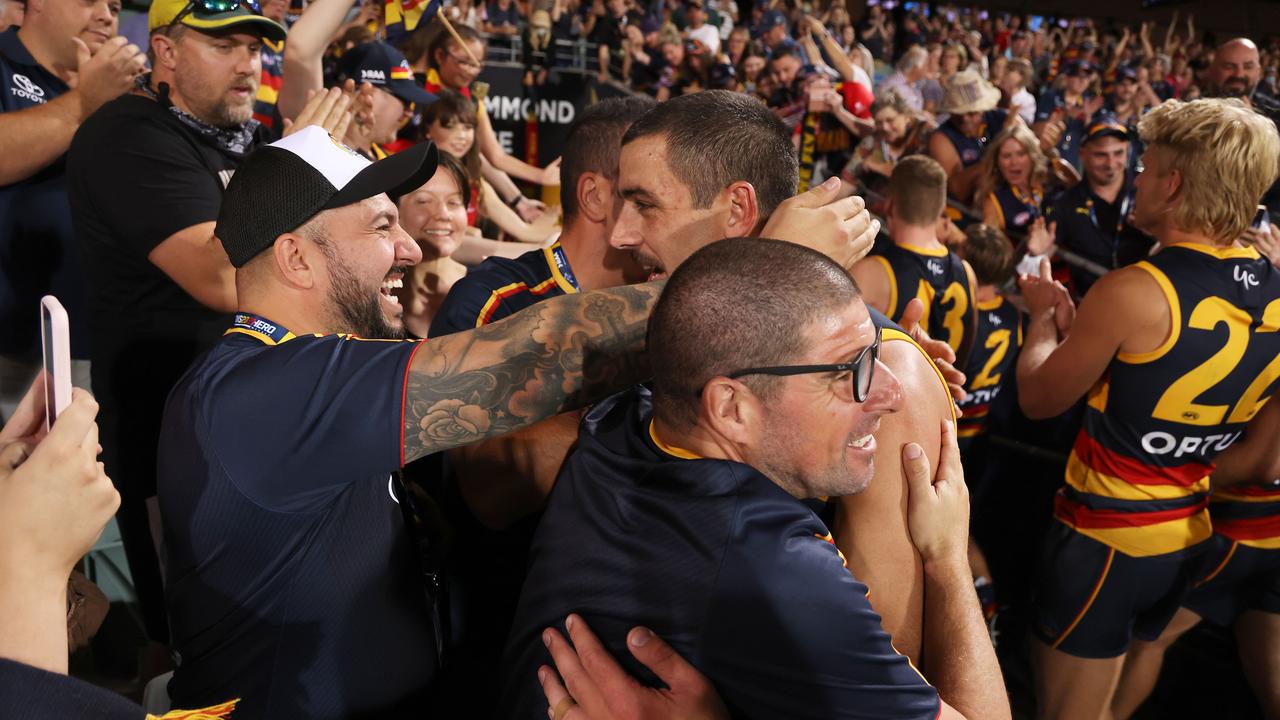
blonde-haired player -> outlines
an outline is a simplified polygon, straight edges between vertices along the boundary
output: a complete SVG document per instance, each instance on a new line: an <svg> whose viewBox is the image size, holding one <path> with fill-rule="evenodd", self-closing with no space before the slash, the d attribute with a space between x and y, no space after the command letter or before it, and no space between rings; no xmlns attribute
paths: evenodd
<svg viewBox="0 0 1280 720"><path fill-rule="evenodd" d="M1042 718L1110 718L1113 697L1132 639L1155 640L1168 624L1200 570L1212 531L1208 509L1209 480L1217 455L1232 445L1274 390L1280 365L1280 275L1255 250L1236 243L1250 223L1257 203L1280 169L1280 139L1273 124L1237 101L1199 100L1187 103L1167 102L1146 115L1138 129L1147 146L1136 188L1135 223L1158 240L1158 251L1147 260L1111 273L1095 283L1077 312L1065 288L1048 278L1048 262L1042 263L1041 278L1023 277L1022 286L1031 316L1018 368L1019 400L1026 415L1039 419L1059 414L1087 394L1086 416L1067 466L1065 485L1059 492L1037 588L1035 621L1037 692Z"/></svg>

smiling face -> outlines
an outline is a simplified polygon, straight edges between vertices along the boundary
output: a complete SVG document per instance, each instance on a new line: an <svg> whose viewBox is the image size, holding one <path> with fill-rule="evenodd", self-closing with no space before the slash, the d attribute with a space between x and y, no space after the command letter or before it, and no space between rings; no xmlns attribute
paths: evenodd
<svg viewBox="0 0 1280 720"><path fill-rule="evenodd" d="M891 107L884 107L874 114L874 119L877 136L882 140L892 143L899 142L905 135L909 118L904 114Z"/></svg>
<svg viewBox="0 0 1280 720"><path fill-rule="evenodd" d="M1124 176L1128 159L1129 143L1113 135L1094 139L1082 146L1080 153L1085 174L1090 184L1096 187L1107 186Z"/></svg>
<svg viewBox="0 0 1280 720"><path fill-rule="evenodd" d="M799 58L792 55L787 55L774 60L771 64L771 69L776 82L783 87L790 87L802 67L802 63Z"/></svg>
<svg viewBox="0 0 1280 720"><path fill-rule="evenodd" d="M1216 51L1208 76L1209 86L1216 89L1220 95L1227 97L1243 97L1251 95L1261 79L1261 67L1257 47L1251 44L1247 45L1237 40L1226 44Z"/></svg>
<svg viewBox="0 0 1280 720"><path fill-rule="evenodd" d="M325 315L330 332L349 333L372 339L391 339L404 337L403 310L391 291L401 286L405 270L421 260L422 254L418 245L399 225L397 208L384 193L352 205L324 212L324 255L327 273L318 288L326 297Z"/></svg>
<svg viewBox="0 0 1280 720"><path fill-rule="evenodd" d="M1003 142L998 150L997 162L999 170L1006 183L1015 187L1025 187L1030 181L1032 162L1030 155L1022 143L1015 138L1009 138Z"/></svg>
<svg viewBox="0 0 1280 720"><path fill-rule="evenodd" d="M466 199L452 173L442 165L427 183L401 198L398 204L400 225L421 246L423 257L439 258L451 256L460 246L467 223Z"/></svg>
<svg viewBox="0 0 1280 720"><path fill-rule="evenodd" d="M623 201L609 239L612 247L631 252L641 266L650 271L651 278L662 277L677 267L695 251L723 237L720 219L723 211L720 198L707 209L694 209L691 191L674 173L668 164L665 137L656 135L639 138L622 147L619 162L618 193Z"/></svg>
<svg viewBox="0 0 1280 720"><path fill-rule="evenodd" d="M763 404L763 426L754 434L758 442L747 449L746 461L799 498L852 495L866 488L874 473L875 433L882 415L898 411L902 404L902 387L891 371L878 360L866 402L855 401L851 372L805 374L780 378L783 387L775 400ZM863 302L856 301L810 325L805 334L809 350L789 364L832 364L849 362L875 340L875 329Z"/></svg>
<svg viewBox="0 0 1280 720"><path fill-rule="evenodd" d="M371 138L374 143L385 144L394 142L399 130L412 115L410 108L407 104L384 89L379 88L374 91L373 113Z"/></svg>
<svg viewBox="0 0 1280 720"><path fill-rule="evenodd" d="M1171 217L1174 204L1172 200L1179 180L1174 173L1163 170L1162 153L1166 151L1156 146L1149 146L1142 156L1141 163L1144 169L1136 176L1134 184L1134 225L1148 234L1156 235L1164 222Z"/></svg>
<svg viewBox="0 0 1280 720"><path fill-rule="evenodd" d="M478 77L483 68L482 64L477 64L456 41L451 41L444 47L436 50L434 59L442 84L446 87L455 90L466 88ZM484 47L480 40L470 40L468 44L474 58L484 59Z"/></svg>

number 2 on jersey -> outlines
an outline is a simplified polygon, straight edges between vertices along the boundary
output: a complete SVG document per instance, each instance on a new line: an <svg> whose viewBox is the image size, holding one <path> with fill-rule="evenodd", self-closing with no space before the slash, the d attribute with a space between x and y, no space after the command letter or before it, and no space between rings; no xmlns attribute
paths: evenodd
<svg viewBox="0 0 1280 720"><path fill-rule="evenodd" d="M1221 424L1225 418L1229 423L1248 422L1262 405L1261 395L1280 375L1280 355L1273 359L1247 388L1228 417L1228 405L1206 405L1195 402L1201 395L1230 374L1245 356L1250 339L1249 326L1251 322L1248 314L1219 297L1210 297L1201 301L1192 312L1187 325L1191 328L1211 331L1221 323L1226 325L1228 333L1226 343L1208 359L1170 385L1161 397L1152 413L1154 418L1180 423L1207 426ZM1257 334L1277 332L1280 328L1280 300L1274 300L1266 308Z"/></svg>

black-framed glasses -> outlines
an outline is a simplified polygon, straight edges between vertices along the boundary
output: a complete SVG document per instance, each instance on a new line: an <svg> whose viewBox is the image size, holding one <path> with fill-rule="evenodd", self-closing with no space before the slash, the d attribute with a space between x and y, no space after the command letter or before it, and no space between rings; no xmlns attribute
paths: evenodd
<svg viewBox="0 0 1280 720"><path fill-rule="evenodd" d="M862 350L851 362L832 364L779 366L748 368L739 370L726 375L732 380L746 375L761 374L780 376L834 372L850 372L855 401L864 403L869 395L874 375L874 369L879 357L881 342L881 330L877 327L874 342Z"/></svg>
<svg viewBox="0 0 1280 720"><path fill-rule="evenodd" d="M260 4L255 0L191 0L166 27L171 28L175 26L189 14L202 15L215 15L230 12L242 6L246 7L256 14L261 14Z"/></svg>

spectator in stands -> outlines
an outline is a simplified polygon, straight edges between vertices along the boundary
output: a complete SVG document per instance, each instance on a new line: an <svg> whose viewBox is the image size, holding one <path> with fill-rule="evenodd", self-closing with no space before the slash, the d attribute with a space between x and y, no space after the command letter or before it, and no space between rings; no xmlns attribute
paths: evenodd
<svg viewBox="0 0 1280 720"><path fill-rule="evenodd" d="M593 9L594 22L586 39L598 45L598 80L602 83L606 82L612 77L622 78L621 72L623 45L628 20L625 0L594 0Z"/></svg>
<svg viewBox="0 0 1280 720"><path fill-rule="evenodd" d="M893 34L892 23L879 5L872 5L867 7L867 14L856 26L860 42L868 48L874 58L880 60L888 60Z"/></svg>
<svg viewBox="0 0 1280 720"><path fill-rule="evenodd" d="M436 98L414 82L412 72L406 59L400 52L388 44L380 41L373 41L355 47L344 53L339 63L339 81L346 81L352 90L357 84L370 86L364 93L370 98L368 118L351 124L343 140L348 146L372 160L380 159L388 154L384 147L394 142L399 130L409 120L415 109L429 106Z"/></svg>
<svg viewBox="0 0 1280 720"><path fill-rule="evenodd" d="M703 0L688 0L685 6L688 23L683 35L689 40L699 43L704 53L713 57L719 54L721 45L720 31L718 27L706 23L707 15L704 7Z"/></svg>
<svg viewBox="0 0 1280 720"><path fill-rule="evenodd" d="M904 98L895 91L890 91L878 97L871 107L875 128L874 135L863 140L844 172L845 181L857 185L859 193L864 193L869 208L878 214L884 215L883 203L886 197L888 180L898 161L904 157L925 153L934 126L919 113L915 112Z"/></svg>
<svg viewBox="0 0 1280 720"><path fill-rule="evenodd" d="M924 112L924 100L921 85L927 73L928 52L923 47L915 46L908 49L896 63L895 72L883 81L876 90L877 95L890 91L895 91L904 98L915 112Z"/></svg>
<svg viewBox="0 0 1280 720"><path fill-rule="evenodd" d="M434 318L454 284L466 274L466 268L451 257L461 246L468 231L467 203L470 196L470 182L460 162L451 154L442 151L438 156L438 167L430 180L396 199L400 225L419 246L423 258L404 273L401 286L393 291L403 311L403 322L407 338L425 338Z"/></svg>
<svg viewBox="0 0 1280 720"><path fill-rule="evenodd" d="M81 123L105 103L128 91L145 65L145 55L117 32L118 1L34 0L23 25L0 32L0 418L10 413L39 367L40 344L37 306L42 295L53 293L67 307L71 324L71 344L77 385L87 388L89 351L88 308L79 249L75 245L67 197L64 155Z"/></svg>
<svg viewBox="0 0 1280 720"><path fill-rule="evenodd" d="M509 44L511 38L519 33L524 19L513 0L494 0L487 4L481 25L481 29L486 33L499 39L504 39Z"/></svg>
<svg viewBox="0 0 1280 720"><path fill-rule="evenodd" d="M442 90L438 100L427 107L422 117L425 139L435 142L442 152L449 154L459 161L467 172L471 188L467 204L469 224L479 227L484 220L492 221L497 228L516 241L530 243L543 243L553 234L557 217L552 213L545 213L531 223L526 223L512 208L500 201L495 190L483 179L482 162L476 140L475 104L461 94L448 90Z"/></svg>
<svg viewBox="0 0 1280 720"><path fill-rule="evenodd" d="M169 390L200 352L217 337L225 315L235 309L236 296L227 257L213 231L224 185L245 154L268 138L267 130L250 116L261 72L259 52L264 37L280 41L286 33L280 25L241 6L230 12L212 12L182 0L156 0L149 11L153 72L141 77L135 91L103 106L77 130L67 157L67 182L73 225L89 281L93 387L101 407L101 438L105 467L121 492L120 528L149 639L165 643L168 633L147 501L155 495L155 459L162 409ZM163 671L151 666L143 674Z"/></svg>
<svg viewBox="0 0 1280 720"><path fill-rule="evenodd" d="M1103 107L1104 99L1092 92L1091 87L1096 79L1096 68L1086 60L1073 60L1064 64L1062 73L1064 77L1061 91L1050 86L1044 89L1039 99L1033 128L1038 136L1043 136L1045 130L1053 121L1060 120L1066 125L1053 148L1060 157L1074 167L1079 168L1079 147L1088 126L1094 118L1094 114Z"/></svg>
<svg viewBox="0 0 1280 720"><path fill-rule="evenodd" d="M628 43L626 48L629 58L629 67L627 79L632 90L652 95L656 93L665 63L660 37L661 23L653 18L647 18L639 25L627 25Z"/></svg>
<svg viewBox="0 0 1280 720"><path fill-rule="evenodd" d="M255 101L253 117L265 126L274 131L277 138L283 130L283 120L279 113L277 106L278 98L283 78L283 42L278 43L266 40L261 52L262 76ZM288 27L287 21L289 6L289 0L268 0L261 5L263 16L276 22L283 27Z"/></svg>
<svg viewBox="0 0 1280 720"><path fill-rule="evenodd" d="M1000 107L1008 109L1010 114L1019 116L1027 126L1031 126L1035 119L1036 99L1028 89L1034 81L1033 71L1030 63L1020 58L1006 64L1003 74L996 83L1002 93Z"/></svg>
<svg viewBox="0 0 1280 720"><path fill-rule="evenodd" d="M949 86L941 110L950 116L929 139L928 154L940 163L948 176L948 194L962 204L969 204L981 178L983 169L980 163L992 139L1004 129L1008 115L1006 111L997 108L1001 93L996 87L970 71L965 71L957 74Z"/></svg>
<svg viewBox="0 0 1280 720"><path fill-rule="evenodd" d="M1072 288L1078 296L1083 296L1100 276L1099 271L1105 272L1137 262L1148 255L1152 239L1129 224L1134 198L1134 174L1128 170L1128 159L1131 154L1130 143L1136 138L1128 128L1112 120L1102 119L1090 125L1081 148L1081 157L1084 170L1084 179L1058 197L1050 213L1050 218L1056 225L1055 241L1057 246L1095 264L1093 271L1074 262L1069 266Z"/></svg>
<svg viewBox="0 0 1280 720"><path fill-rule="evenodd" d="M746 54L746 52L751 41L750 32L746 27L738 26L733 29L729 35L725 43L725 54L729 63L739 68Z"/></svg>
<svg viewBox="0 0 1280 720"><path fill-rule="evenodd" d="M1023 240L1034 223L1046 213L1045 197L1048 179L1048 163L1040 148L1038 139L1025 125L1014 123L1004 129L991 143L991 150L985 154L980 164L981 170L976 197L981 200L983 222L1001 231L1016 242Z"/></svg>
<svg viewBox="0 0 1280 720"><path fill-rule="evenodd" d="M741 91L747 94L764 98L766 94L766 88L772 88L772 81L767 72L767 59L765 51L757 43L753 42L744 53L743 57L737 68L737 75L741 84Z"/></svg>
<svg viewBox="0 0 1280 720"><path fill-rule="evenodd" d="M700 70L700 60L693 59L689 42L682 40L672 26L669 34L664 29L664 37L662 41L662 54L665 61L655 96L660 102L670 98L703 89L705 81Z"/></svg>
<svg viewBox="0 0 1280 720"><path fill-rule="evenodd" d="M956 73L968 67L969 63L969 56L967 48L961 44L952 42L943 46L940 53L938 72L936 80L941 85L945 87Z"/></svg>
<svg viewBox="0 0 1280 720"><path fill-rule="evenodd" d="M757 29L757 35L766 49L771 55L781 48L792 45L796 42L789 35L787 19L784 13L775 9L765 10L760 25Z"/></svg>
<svg viewBox="0 0 1280 720"><path fill-rule="evenodd" d="M1224 43L1216 49L1204 78L1207 97L1232 97L1244 99L1256 111L1267 117L1280 127L1280 101L1257 91L1262 72L1259 52L1256 44L1246 38L1235 38ZM1269 208L1273 218L1280 218L1280 179L1262 197L1261 203Z"/></svg>

